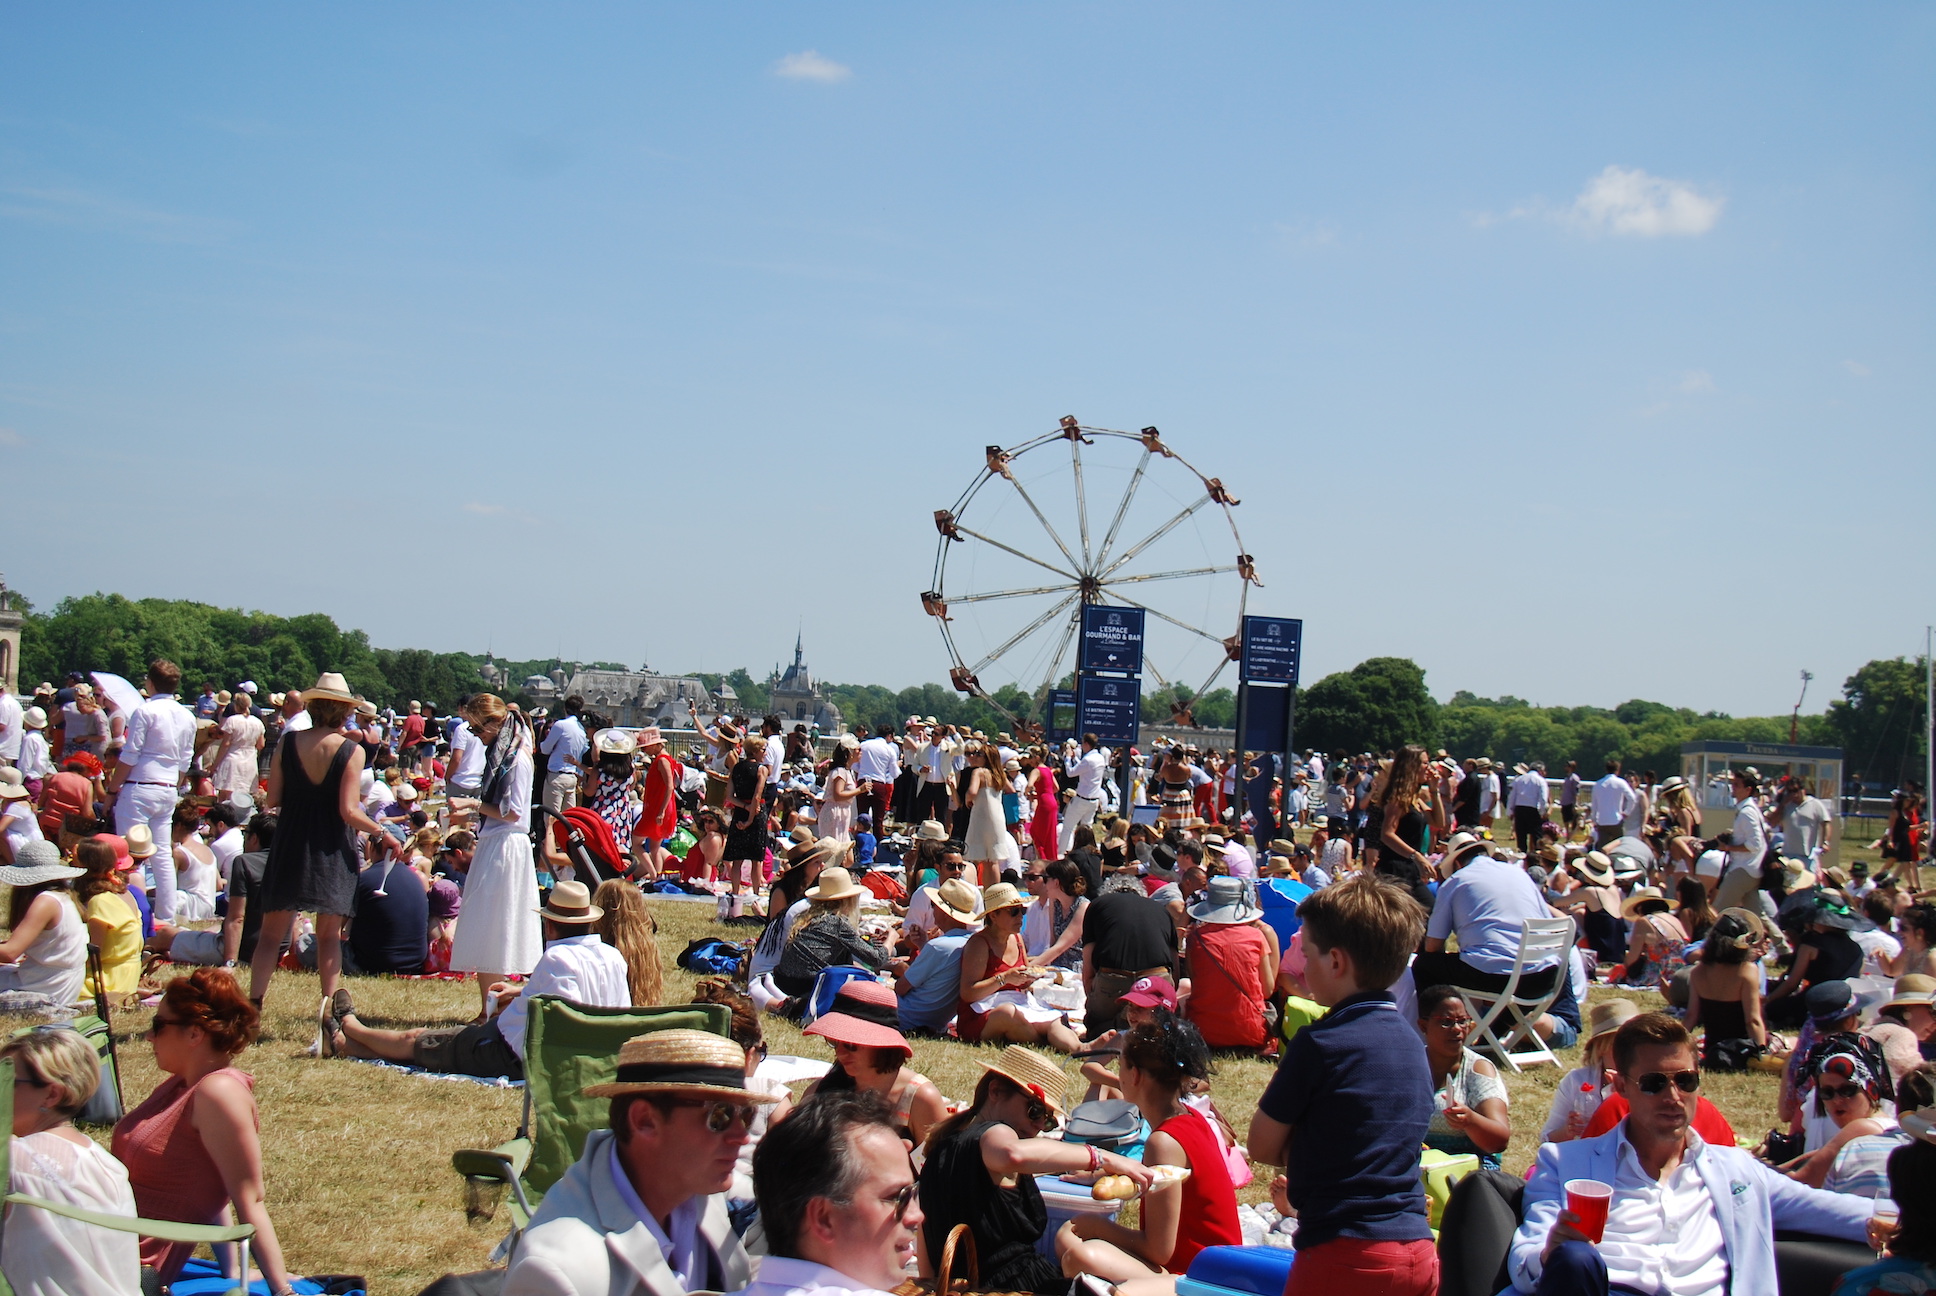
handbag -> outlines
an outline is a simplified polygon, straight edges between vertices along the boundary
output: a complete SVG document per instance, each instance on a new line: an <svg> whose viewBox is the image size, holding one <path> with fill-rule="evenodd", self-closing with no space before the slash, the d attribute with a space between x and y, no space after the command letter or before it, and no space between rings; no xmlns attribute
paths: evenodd
<svg viewBox="0 0 1936 1296"><path fill-rule="evenodd" d="M891 1296L973 1296L1032 1296L1031 1293L1012 1292L984 1293L979 1287L980 1278L975 1238L966 1223L955 1225L948 1234L936 1271L936 1278L931 1281L908 1279L892 1289ZM957 1258L964 1255L966 1260L964 1279L958 1285L955 1276Z"/></svg>

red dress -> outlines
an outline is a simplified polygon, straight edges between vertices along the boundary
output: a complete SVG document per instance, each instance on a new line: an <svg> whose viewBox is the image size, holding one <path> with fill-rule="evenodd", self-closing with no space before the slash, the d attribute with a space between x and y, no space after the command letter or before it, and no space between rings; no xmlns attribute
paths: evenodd
<svg viewBox="0 0 1936 1296"><path fill-rule="evenodd" d="M979 1042L985 1024L986 1014L974 1010L968 1001L958 998L956 1021L958 1038L965 1042ZM1014 961L994 963L984 970L983 979L1026 966L1026 952L1018 938L1016 945L1020 951Z"/></svg>
<svg viewBox="0 0 1936 1296"><path fill-rule="evenodd" d="M114 1125L110 1151L126 1168L139 1215L145 1218L203 1224L222 1224L230 1197L217 1168L188 1116L196 1088L171 1075L141 1104ZM173 1243L142 1237L140 1247L141 1263L158 1271L164 1283L174 1278L195 1248L193 1243ZM253 1076L231 1066L210 1074L234 1076L252 1091Z"/></svg>
<svg viewBox="0 0 1936 1296"><path fill-rule="evenodd" d="M682 765L662 751L648 767L644 780L641 817L636 829L637 834L662 844L677 833L679 812L675 793L683 774ZM663 796L665 808L658 822L649 822L643 817Z"/></svg>
<svg viewBox="0 0 1936 1296"><path fill-rule="evenodd" d="M1177 1188L1164 1190L1182 1193L1175 1248L1163 1266L1169 1273L1184 1273L1199 1251L1210 1246L1243 1244L1235 1192L1220 1141L1207 1119L1193 1108L1187 1107L1157 1128L1180 1143L1192 1174Z"/></svg>
<svg viewBox="0 0 1936 1296"><path fill-rule="evenodd" d="M1267 942L1261 932L1253 925L1217 924L1197 926L1190 935L1187 962L1193 988L1187 1006L1187 1017L1196 1024L1206 1043L1214 1048L1261 1048L1267 1037L1262 1008L1273 988L1260 984L1260 961Z"/></svg>
<svg viewBox="0 0 1936 1296"><path fill-rule="evenodd" d="M1060 857L1058 838L1059 824L1059 809L1055 781L1045 765L1037 768L1031 776L1031 791L1037 801L1029 827L1029 834L1040 861L1052 861Z"/></svg>

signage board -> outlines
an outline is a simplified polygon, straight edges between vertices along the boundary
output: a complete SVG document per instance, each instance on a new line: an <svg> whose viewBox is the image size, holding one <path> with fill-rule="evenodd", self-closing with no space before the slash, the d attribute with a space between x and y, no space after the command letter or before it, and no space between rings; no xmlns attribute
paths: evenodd
<svg viewBox="0 0 1936 1296"><path fill-rule="evenodd" d="M1095 733L1104 745L1129 745L1138 742L1140 718L1140 681L1136 679L1113 679L1084 675L1078 682L1076 716L1078 730L1082 733Z"/></svg>
<svg viewBox="0 0 1936 1296"><path fill-rule="evenodd" d="M1058 743L1077 735L1076 726L1076 694L1074 690L1055 689L1050 691L1048 698L1048 734L1050 741Z"/></svg>
<svg viewBox="0 0 1936 1296"><path fill-rule="evenodd" d="M1117 671L1135 675L1142 671L1145 614L1143 608L1085 604L1082 609L1081 640L1079 666L1082 671Z"/></svg>
<svg viewBox="0 0 1936 1296"><path fill-rule="evenodd" d="M1252 682L1282 683L1294 686L1298 683L1302 627L1301 619L1248 616L1244 619L1239 679Z"/></svg>
<svg viewBox="0 0 1936 1296"><path fill-rule="evenodd" d="M1295 705L1295 688L1289 684L1252 684L1247 682L1240 684L1239 724L1238 747L1244 751L1284 753L1290 751Z"/></svg>

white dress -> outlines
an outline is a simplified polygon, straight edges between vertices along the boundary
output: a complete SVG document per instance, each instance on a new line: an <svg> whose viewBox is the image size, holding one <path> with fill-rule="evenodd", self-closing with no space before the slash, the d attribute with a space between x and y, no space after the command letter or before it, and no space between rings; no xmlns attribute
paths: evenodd
<svg viewBox="0 0 1936 1296"><path fill-rule="evenodd" d="M141 1291L138 1235L100 1228L41 1210L17 1206L8 1208L0 1244L0 1268L19 1296L134 1296ZM136 1209L127 1173L120 1162L92 1141L77 1145L53 1130L11 1139L10 1191L105 1213L135 1217Z"/></svg>
<svg viewBox="0 0 1936 1296"><path fill-rule="evenodd" d="M992 777L977 797L971 812L964 845L964 857L973 862L1020 863L1019 845L1006 828L999 782Z"/></svg>
<svg viewBox="0 0 1936 1296"><path fill-rule="evenodd" d="M252 715L232 714L221 721L220 730L225 741L231 743L228 752L218 763L212 773L213 786L218 794L237 793L252 796L258 779L259 763L258 741L264 737L264 727L261 721Z"/></svg>
<svg viewBox="0 0 1936 1296"><path fill-rule="evenodd" d="M530 751L519 751L505 779L505 798L500 807L511 819L484 818L473 859L464 882L462 907L453 938L450 967L452 971L527 974L534 969L543 952L535 862L528 831L533 763Z"/></svg>
<svg viewBox="0 0 1936 1296"><path fill-rule="evenodd" d="M81 1001L86 968L87 938L85 924L78 907L66 893L55 893L62 900L57 921L42 931L23 953L18 963L0 968L0 993L34 995L63 1006Z"/></svg>

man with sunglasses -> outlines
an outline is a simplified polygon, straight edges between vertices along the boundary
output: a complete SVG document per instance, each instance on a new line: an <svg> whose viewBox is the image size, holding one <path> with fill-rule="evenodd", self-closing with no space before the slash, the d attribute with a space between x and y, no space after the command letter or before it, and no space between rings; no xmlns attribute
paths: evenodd
<svg viewBox="0 0 1936 1296"><path fill-rule="evenodd" d="M753 1175L768 1250L755 1281L736 1296L882 1296L906 1279L923 1219L908 1147L894 1130L894 1110L881 1095L863 1090L817 1094L764 1136L753 1156Z"/></svg>
<svg viewBox="0 0 1936 1296"><path fill-rule="evenodd" d="M1777 1291L1774 1234L1777 1228L1864 1242L1874 1205L1869 1199L1808 1188L1739 1149L1708 1144L1691 1128L1702 1078L1688 1031L1678 1020L1658 1013L1644 1013L1623 1024L1613 1041L1617 1091L1631 1107L1626 1121L1602 1136L1543 1145L1524 1197L1522 1220L1510 1248L1510 1271L1516 1290L1545 1296L1603 1296L1611 1292L1706 1296ZM1581 1230L1579 1217L1567 1208L1567 1181L1593 1179L1614 1189L1603 1233L1597 1244Z"/></svg>
<svg viewBox="0 0 1936 1296"><path fill-rule="evenodd" d="M728 1216L725 1198L757 1104L775 1103L776 1097L746 1089L744 1050L728 1038L705 1031L670 1028L630 1039L620 1049L614 1080L584 1088L584 1096L612 1098L609 1129L591 1133L581 1156L547 1194L515 1247L504 1282L503 1296L681 1296L694 1291L729 1291L744 1288L751 1278L750 1259Z"/></svg>

